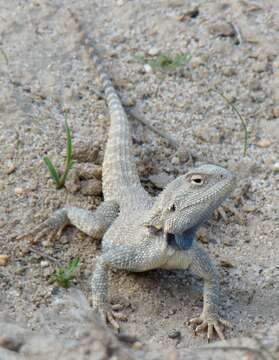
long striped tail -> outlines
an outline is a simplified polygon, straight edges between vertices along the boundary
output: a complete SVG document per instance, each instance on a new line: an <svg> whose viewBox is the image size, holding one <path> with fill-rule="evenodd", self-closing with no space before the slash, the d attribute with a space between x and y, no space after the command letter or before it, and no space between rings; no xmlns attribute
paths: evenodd
<svg viewBox="0 0 279 360"><path fill-rule="evenodd" d="M136 189L144 191L141 186L133 156L131 153L131 139L128 120L120 100L106 72L98 55L95 47L91 40L87 38L76 16L72 12L71 14L74 20L77 25L82 38L81 40L89 54L95 66L104 89L105 95L109 110L111 122L106 147L103 164L103 191L105 200L115 200L119 202L121 207L122 200L126 202L128 197L134 194Z"/></svg>

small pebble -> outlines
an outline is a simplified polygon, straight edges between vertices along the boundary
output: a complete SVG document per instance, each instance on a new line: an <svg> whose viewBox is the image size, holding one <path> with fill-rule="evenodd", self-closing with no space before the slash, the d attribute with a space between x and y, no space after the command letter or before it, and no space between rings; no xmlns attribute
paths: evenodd
<svg viewBox="0 0 279 360"><path fill-rule="evenodd" d="M233 265L229 260L225 259L220 259L220 266L227 268L230 268L235 267Z"/></svg>
<svg viewBox="0 0 279 360"><path fill-rule="evenodd" d="M147 73L152 73L153 71L152 67L148 64L144 64L144 71Z"/></svg>
<svg viewBox="0 0 279 360"><path fill-rule="evenodd" d="M258 91L262 89L261 83L260 80L256 79L257 78L253 78L247 81L249 82L247 84L250 90L254 91Z"/></svg>
<svg viewBox="0 0 279 360"><path fill-rule="evenodd" d="M180 163L186 163L191 160L191 155L188 150L189 149L184 146L180 146L176 152L176 156L178 157Z"/></svg>
<svg viewBox="0 0 279 360"><path fill-rule="evenodd" d="M16 275L20 275L24 273L26 271L26 267L22 266L23 267L19 267L14 271Z"/></svg>
<svg viewBox="0 0 279 360"><path fill-rule="evenodd" d="M119 303L118 304L114 304L112 305L112 309L115 311L122 311L124 309L124 305Z"/></svg>
<svg viewBox="0 0 279 360"><path fill-rule="evenodd" d="M16 187L14 190L15 194L18 195L23 195L24 193L24 189L20 187Z"/></svg>
<svg viewBox="0 0 279 360"><path fill-rule="evenodd" d="M224 22L213 22L208 28L209 32L214 35L226 37L231 37L235 36L235 31L233 27L230 23Z"/></svg>
<svg viewBox="0 0 279 360"><path fill-rule="evenodd" d="M176 156L174 156L171 160L172 165L176 166L177 165L180 163L179 158Z"/></svg>
<svg viewBox="0 0 279 360"><path fill-rule="evenodd" d="M45 260L43 260L40 262L40 266L43 268L45 268L49 266L49 262Z"/></svg>
<svg viewBox="0 0 279 360"><path fill-rule="evenodd" d="M174 339L181 338L181 332L175 329L172 329L168 334L168 336L169 338Z"/></svg>
<svg viewBox="0 0 279 360"><path fill-rule="evenodd" d="M194 69L196 69L205 64L204 63L204 62L202 58L200 57L194 57L191 61L191 67Z"/></svg>
<svg viewBox="0 0 279 360"><path fill-rule="evenodd" d="M0 255L0 266L6 266L9 260L9 256L7 255Z"/></svg>
<svg viewBox="0 0 279 360"><path fill-rule="evenodd" d="M206 235L206 229L202 228L198 230L197 237L197 241L199 241L203 243L207 244L209 243L208 239Z"/></svg>
<svg viewBox="0 0 279 360"><path fill-rule="evenodd" d="M273 165L272 169L274 173L279 173L279 162L277 162Z"/></svg>
<svg viewBox="0 0 279 360"><path fill-rule="evenodd" d="M266 71L266 63L262 62L257 62L253 64L250 69L252 69L250 70L258 73L260 73Z"/></svg>
<svg viewBox="0 0 279 360"><path fill-rule="evenodd" d="M234 244L234 240L230 239L232 238L226 237L223 239L223 244L226 246L233 246Z"/></svg>
<svg viewBox="0 0 279 360"><path fill-rule="evenodd" d="M153 56L155 56L159 54L159 49L156 48L154 47L150 49L149 48L148 55Z"/></svg>
<svg viewBox="0 0 279 360"><path fill-rule="evenodd" d="M98 141L93 141L88 138L86 138L82 140L81 139L77 139L73 141L73 153L72 155L73 159L77 160L80 162L95 162L98 157L98 155L100 151L100 146ZM66 156L66 151L64 150L62 155Z"/></svg>
<svg viewBox="0 0 279 360"><path fill-rule="evenodd" d="M185 21L190 18L196 18L199 14L199 9L197 6L193 8L194 9L189 10L186 12L182 14L177 17L177 20L182 22Z"/></svg>
<svg viewBox="0 0 279 360"><path fill-rule="evenodd" d="M5 170L5 173L8 175L12 174L16 169L16 165L12 163L10 164L9 164Z"/></svg>
<svg viewBox="0 0 279 360"><path fill-rule="evenodd" d="M134 343L133 342L132 348L135 350L141 350L143 348L143 344L141 342L137 341Z"/></svg>
<svg viewBox="0 0 279 360"><path fill-rule="evenodd" d="M102 194L102 182L96 179L91 179L89 180L85 180L81 182L81 193L84 195L89 195L98 196Z"/></svg>
<svg viewBox="0 0 279 360"><path fill-rule="evenodd" d="M22 344L21 341L20 341L14 337L12 337L0 336L0 347L5 348L14 352L18 352Z"/></svg>
<svg viewBox="0 0 279 360"><path fill-rule="evenodd" d="M221 71L223 75L230 77L236 75L237 75L236 69L232 67L224 66L226 67L221 68Z"/></svg>
<svg viewBox="0 0 279 360"><path fill-rule="evenodd" d="M262 147L260 148L265 148L269 147L272 143L272 141L268 139L261 139L261 140L257 142L257 146Z"/></svg>
<svg viewBox="0 0 279 360"><path fill-rule="evenodd" d="M279 118L279 106L275 106L272 111L274 118Z"/></svg>

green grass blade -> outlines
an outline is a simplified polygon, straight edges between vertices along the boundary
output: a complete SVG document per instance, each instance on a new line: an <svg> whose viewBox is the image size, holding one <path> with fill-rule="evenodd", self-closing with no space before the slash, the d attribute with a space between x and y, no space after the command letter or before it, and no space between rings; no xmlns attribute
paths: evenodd
<svg viewBox="0 0 279 360"><path fill-rule="evenodd" d="M76 270L80 263L80 259L81 258L77 257L71 260L66 268L62 266L56 269L51 278L51 281L56 283L60 286L64 288L69 288L71 284L71 280L75 277L74 274Z"/></svg>
<svg viewBox="0 0 279 360"><path fill-rule="evenodd" d="M60 182L59 176L54 166L50 160L46 155L43 159L43 160L49 171L53 179L57 186L59 186Z"/></svg>
<svg viewBox="0 0 279 360"><path fill-rule="evenodd" d="M66 161L66 169L71 164L72 160L72 138L71 131L69 127L67 122L67 118L65 114L65 120L66 138L67 138L66 143L67 154Z"/></svg>
<svg viewBox="0 0 279 360"><path fill-rule="evenodd" d="M72 159L72 136L71 131L68 125L67 120L66 113L65 115L65 119L66 139L66 155L65 168L64 172L59 181L60 185L60 187L64 186L69 170L71 169L74 163L74 162Z"/></svg>
<svg viewBox="0 0 279 360"><path fill-rule="evenodd" d="M81 258L77 257L73 259L72 259L69 263L67 271L71 277L73 275L80 263L80 259Z"/></svg>

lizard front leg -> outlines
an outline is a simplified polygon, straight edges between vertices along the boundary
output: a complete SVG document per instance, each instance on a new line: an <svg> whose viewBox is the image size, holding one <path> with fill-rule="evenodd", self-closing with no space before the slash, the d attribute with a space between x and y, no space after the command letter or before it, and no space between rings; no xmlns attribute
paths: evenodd
<svg viewBox="0 0 279 360"><path fill-rule="evenodd" d="M45 221L30 231L18 237L17 239L27 238L32 239L32 242L35 243L46 235L49 241L60 237L63 230L67 225L73 225L88 235L96 239L100 239L108 228L117 217L119 209L117 203L110 201L102 203L94 212L74 207L66 207L56 211Z"/></svg>
<svg viewBox="0 0 279 360"><path fill-rule="evenodd" d="M162 253L165 251L160 242L155 243L150 247L150 241L148 238L147 240L133 246L131 243L129 245L118 243L111 243L107 249L103 242L103 253L97 260L96 265L92 279L92 305L94 310L99 313L104 321L110 323L117 331L119 327L117 320L126 320L126 317L123 313L114 311L109 305L107 301L108 285L108 281L107 276L109 269L118 269L135 272L139 272L157 268L162 264Z"/></svg>
<svg viewBox="0 0 279 360"><path fill-rule="evenodd" d="M212 263L207 253L200 247L196 246L193 256L192 263L190 268L192 272L200 277L204 280L204 286L203 295L204 301L202 314L198 317L190 320L190 324L198 325L194 332L198 332L207 329L207 337L209 342L213 338L213 334L214 330L215 330L220 339L224 339L224 335L220 325L230 326L229 322L221 318L218 313L219 309L219 275L216 268Z"/></svg>
<svg viewBox="0 0 279 360"><path fill-rule="evenodd" d="M101 317L104 323L110 323L115 330L118 331L119 327L117 320L127 320L127 318L122 312L118 312L114 311L107 302L108 284L108 277L109 261L106 260L107 256L101 255L97 260L96 266L92 280L92 304L93 310L97 312Z"/></svg>

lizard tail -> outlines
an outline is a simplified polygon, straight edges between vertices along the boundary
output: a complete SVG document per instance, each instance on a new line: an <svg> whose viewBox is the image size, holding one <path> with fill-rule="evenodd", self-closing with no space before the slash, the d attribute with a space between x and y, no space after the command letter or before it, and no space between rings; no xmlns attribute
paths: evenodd
<svg viewBox="0 0 279 360"><path fill-rule="evenodd" d="M136 166L131 151L131 138L127 116L124 110L120 100L113 86L111 81L108 77L98 56L94 50L92 51L91 57L95 65L105 93L105 97L108 105L111 122L104 156L103 167L103 192L106 200L114 200L116 195L117 197L125 197L128 190L136 184L140 184L139 178L137 173Z"/></svg>
<svg viewBox="0 0 279 360"><path fill-rule="evenodd" d="M87 38L76 15L69 10L70 13L77 26L81 36L81 40L89 54L95 66L102 84L109 110L110 118L111 122L104 156L103 167L103 192L105 200L112 201L117 201L121 207L121 202L127 202L127 196L133 196L135 187L140 188L144 191L141 187L134 160L131 151L131 139L128 120L119 98L106 72L98 55L95 47L91 40Z"/></svg>

